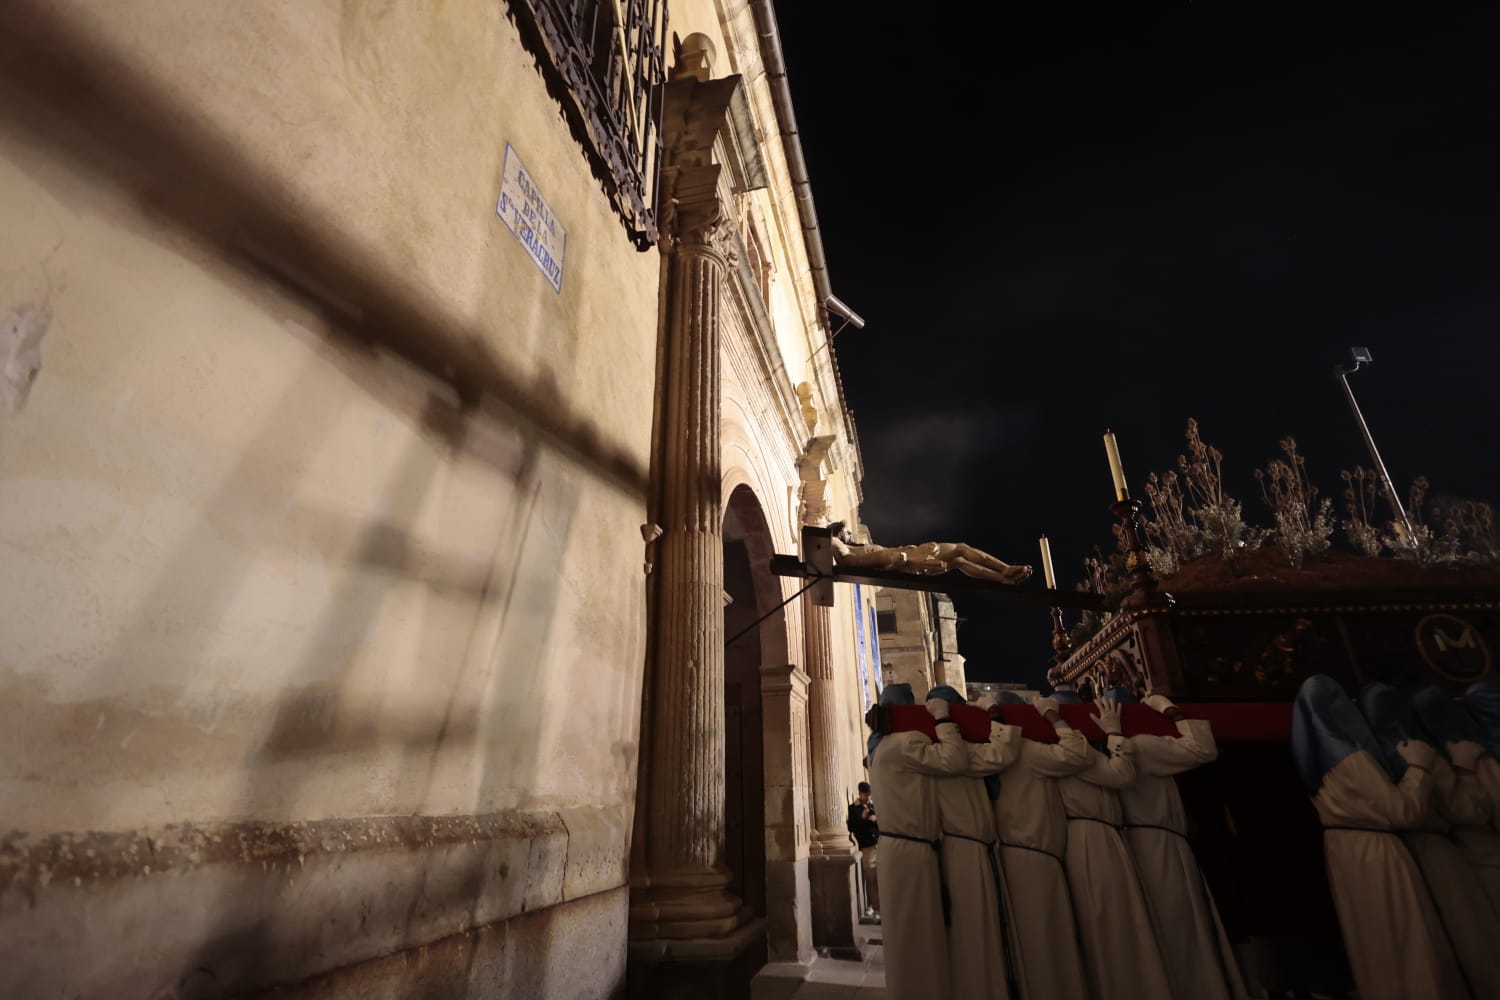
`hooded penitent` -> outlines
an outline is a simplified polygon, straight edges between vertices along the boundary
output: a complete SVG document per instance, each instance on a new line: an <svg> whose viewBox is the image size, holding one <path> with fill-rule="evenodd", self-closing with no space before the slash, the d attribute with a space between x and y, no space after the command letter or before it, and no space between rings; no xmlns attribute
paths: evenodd
<svg viewBox="0 0 1500 1000"><path fill-rule="evenodd" d="M1463 701L1465 709L1478 725L1483 733L1482 743L1493 757L1500 760L1500 684L1493 682L1481 682L1473 685L1466 692Z"/></svg>
<svg viewBox="0 0 1500 1000"><path fill-rule="evenodd" d="M1329 881L1359 995L1370 1000L1405 1000L1410 997L1471 997L1424 876L1401 833L1423 822L1433 787L1427 772L1387 763L1387 747L1399 758L1393 746L1411 732L1410 703L1387 685L1371 685L1361 692L1361 707L1354 706L1334 679L1321 674L1305 680L1294 704L1292 739L1294 759L1325 829L1324 843Z"/></svg>
<svg viewBox="0 0 1500 1000"><path fill-rule="evenodd" d="M1120 704L1122 730L1136 750L1136 781L1119 792L1126 825L1126 837L1134 859L1174 997L1202 1000L1242 1000L1246 994L1227 936L1188 839L1188 820L1176 782L1176 776L1215 760L1218 748L1207 722L1184 722L1181 727L1150 706L1139 704L1131 690L1114 687L1103 694Z"/></svg>
<svg viewBox="0 0 1500 1000"><path fill-rule="evenodd" d="M1379 759L1378 742L1366 719L1337 682L1327 675L1313 675L1301 685L1293 707L1291 744L1294 761L1305 786L1313 793L1322 785L1324 777L1345 758L1360 749L1368 750Z"/></svg>
<svg viewBox="0 0 1500 1000"><path fill-rule="evenodd" d="M882 691L878 703L883 706L891 706L902 705L909 706L914 704L914 696L910 685L905 683L887 685ZM885 734L875 730L869 737L867 743L867 760L873 761L876 748Z"/></svg>
<svg viewBox="0 0 1500 1000"><path fill-rule="evenodd" d="M1057 690L1053 697L1063 705L1062 713L1080 734L1097 741L1086 768L1075 775L1059 779L1057 785L1068 822L1064 860L1088 986L1088 994L1096 1000L1134 1000L1138 997L1164 997L1173 995L1132 856L1122 833L1123 814L1118 792L1135 781L1134 746L1127 740L1104 734L1081 697L1072 690Z"/></svg>
<svg viewBox="0 0 1500 1000"><path fill-rule="evenodd" d="M1422 738L1411 699L1407 693L1391 685L1381 682L1365 684L1358 696L1359 708L1375 737L1378 749L1372 750L1395 782L1399 781L1406 772L1407 764L1397 748L1401 742Z"/></svg>
<svg viewBox="0 0 1500 1000"><path fill-rule="evenodd" d="M1421 730L1421 735L1446 756L1448 742L1469 741L1484 745L1486 741L1482 728L1460 703L1435 685L1426 685L1412 694L1412 701Z"/></svg>
<svg viewBox="0 0 1500 1000"><path fill-rule="evenodd" d="M1013 963L1007 951L1008 934L1004 926L1002 899L1004 888L995 851L996 835L992 804L1000 792L998 777L992 771L1013 759L1014 749L1006 755L989 738L990 723L986 713L966 704L965 698L949 685L940 685L927 693L927 700L941 700L951 705L951 717L968 744L969 774L937 781L937 798L942 827L942 853L944 877L951 903L952 925L949 932L949 960L953 978L953 995L975 1000L1018 1000ZM973 713L976 726L969 733L961 716ZM983 777L984 793L976 786L975 777Z"/></svg>
<svg viewBox="0 0 1500 1000"><path fill-rule="evenodd" d="M967 701L957 690L948 685L939 685L928 692L926 700L937 699L943 700L954 706L966 705ZM1000 778L996 775L986 775L983 779L989 799L993 801L998 798L1000 789ZM965 732L965 737L969 740L969 734Z"/></svg>

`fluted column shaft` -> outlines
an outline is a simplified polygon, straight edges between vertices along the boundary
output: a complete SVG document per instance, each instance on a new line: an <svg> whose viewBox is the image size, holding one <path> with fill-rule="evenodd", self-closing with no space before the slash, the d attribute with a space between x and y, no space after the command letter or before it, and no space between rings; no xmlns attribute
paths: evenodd
<svg viewBox="0 0 1500 1000"><path fill-rule="evenodd" d="M848 855L852 852L846 822L845 779L842 755L839 751L837 705L833 666L829 608L815 605L805 596L803 600L806 644L806 668L809 676L808 699L811 727L810 739L813 764L813 815L814 833L810 850L814 856L835 854Z"/></svg>
<svg viewBox="0 0 1500 1000"><path fill-rule="evenodd" d="M666 447L662 465L662 537L658 543L658 568L657 724L652 735L654 753L651 844L648 855L653 872L660 874L722 871L724 843L723 568L719 443L719 299L724 267L718 255L702 245L682 245L674 257L664 424Z"/></svg>
<svg viewBox="0 0 1500 1000"><path fill-rule="evenodd" d="M732 879L725 864L724 685L722 494L720 452L720 301L726 269L713 222L689 229L676 239L670 263L666 363L664 368L659 516L663 534L656 543L654 577L657 590L651 754L646 884L632 902L632 925L637 936L672 938L712 937L730 933L740 922L743 903L726 890Z"/></svg>

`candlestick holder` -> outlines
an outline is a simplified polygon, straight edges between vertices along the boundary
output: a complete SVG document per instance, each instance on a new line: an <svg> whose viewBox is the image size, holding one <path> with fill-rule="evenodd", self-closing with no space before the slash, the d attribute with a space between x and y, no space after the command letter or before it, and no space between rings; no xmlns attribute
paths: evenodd
<svg viewBox="0 0 1500 1000"><path fill-rule="evenodd" d="M1051 612L1053 624L1052 646L1054 650L1054 661L1060 668L1072 654L1073 646L1063 620L1061 607L1052 607Z"/></svg>
<svg viewBox="0 0 1500 1000"><path fill-rule="evenodd" d="M1153 574L1143 541L1144 533L1141 521L1142 502L1136 499L1130 498L1115 502L1110 509L1120 521L1126 568L1132 590L1122 601L1122 608L1141 607L1173 607L1175 599L1160 588L1159 582Z"/></svg>

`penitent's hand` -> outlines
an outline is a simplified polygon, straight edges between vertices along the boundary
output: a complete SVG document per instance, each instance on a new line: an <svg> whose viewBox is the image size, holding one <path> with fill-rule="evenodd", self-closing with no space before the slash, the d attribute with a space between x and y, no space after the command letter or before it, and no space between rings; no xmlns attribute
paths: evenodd
<svg viewBox="0 0 1500 1000"><path fill-rule="evenodd" d="M926 701L926 706L930 714L937 720L948 719L951 707L949 702L940 698L933 698Z"/></svg>
<svg viewBox="0 0 1500 1000"><path fill-rule="evenodd" d="M1172 701L1163 695L1157 694L1150 694L1143 699L1143 703L1147 706L1160 713L1166 714L1169 709L1176 707Z"/></svg>
<svg viewBox="0 0 1500 1000"><path fill-rule="evenodd" d="M1476 769L1479 761L1485 752L1484 746L1476 742L1467 740L1449 741L1447 745L1449 755L1455 767L1471 772Z"/></svg>
<svg viewBox="0 0 1500 1000"><path fill-rule="evenodd" d="M1050 722L1056 722L1061 718L1058 704L1055 699L1042 697L1033 698L1032 704L1039 713Z"/></svg>
<svg viewBox="0 0 1500 1000"><path fill-rule="evenodd" d="M1118 702L1109 698L1100 698L1094 702L1099 711L1098 725L1107 735L1119 735L1123 732Z"/></svg>
<svg viewBox="0 0 1500 1000"><path fill-rule="evenodd" d="M1435 750L1424 741L1412 740L1398 742L1397 747L1398 753L1405 759L1409 766L1424 769L1430 769L1434 761L1436 754Z"/></svg>

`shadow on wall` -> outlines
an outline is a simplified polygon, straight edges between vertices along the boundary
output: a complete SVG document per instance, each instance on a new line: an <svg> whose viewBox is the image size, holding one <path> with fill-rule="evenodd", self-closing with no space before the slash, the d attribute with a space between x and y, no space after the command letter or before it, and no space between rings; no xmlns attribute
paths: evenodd
<svg viewBox="0 0 1500 1000"><path fill-rule="evenodd" d="M484 763L471 813L488 813L497 801L536 784L539 771L537 728L546 717L538 687L542 652L547 644L559 573L524 572L538 556L555 566L555 553L526 551L541 492L538 448L530 443L518 471L521 501L493 541L488 566L466 623L446 613L423 613L418 656L425 668L421 688L448 694L441 718L401 706L365 704L353 681L355 647L349 642L380 619L388 587L373 575L355 574L330 601L331 612L314 632L295 677L333 674L329 679L289 695L279 707L241 794L241 815L304 814L296 800L298 776L316 774L320 767L338 765L353 778L386 790L387 800L370 802L370 813L382 815L423 800L444 752L468 744ZM411 849L405 860L403 895L385 899L377 912L362 911L357 933L398 948L430 942L424 928L451 926L455 912L468 914L459 926L483 925L483 903L492 875L478 853L465 872L446 870L430 885L428 867L443 862L415 844L393 846ZM218 983L258 989L277 981L275 969L296 946L277 925L273 909L252 921L239 899L224 899L220 926L208 929L181 985L183 996L214 995ZM452 452L438 458L419 441L412 443L388 481L383 519L369 525L352 559L357 567L388 571L406 564L414 548L401 525L413 522L429 495L440 461L452 461L463 448L462 434L451 438ZM498 732L486 747L480 725L486 699L495 699L506 751L500 754ZM474 581L446 581L440 576L420 581L430 590L453 586L468 591ZM434 399L426 416L430 425L455 415ZM568 520L571 498L564 496L551 516ZM545 593L534 589L538 580L552 582ZM498 603L498 626L487 620ZM519 587L530 588L518 602Z"/></svg>
<svg viewBox="0 0 1500 1000"><path fill-rule="evenodd" d="M529 379L511 370L487 349L482 332L455 318L436 300L419 300L408 282L379 265L363 248L338 242L338 236L286 202L273 178L258 175L224 137L185 117L171 95L150 86L115 56L70 27L66 13L44 0L16 0L6 13L6 30L0 33L0 123L32 137L39 145L62 149L77 162L127 190L157 217L186 233L239 256L245 265L270 274L348 335L393 354L450 386L469 407L480 406L527 430L563 455L637 498L645 498L648 473L626 449L611 442L595 423L570 409L551 376Z"/></svg>
<svg viewBox="0 0 1500 1000"><path fill-rule="evenodd" d="M350 572L331 597L329 615L312 627L301 658L244 775L234 815L253 819L308 808L306 782L336 764L355 769L387 798L369 803L372 814L423 802L448 748L470 745L483 763L472 793L473 813L484 813L538 785L542 730L568 724L543 698L541 670L564 581L555 566L578 509L578 477L598 475L632 498L644 498L646 476L633 457L568 408L555 373L525 380L492 358L477 332L453 321L431 302L413 302L365 255L289 212L219 138L188 125L167 96L147 89L109 54L80 43L49 4L22 2L0 34L0 124L26 132L123 184L167 221L216 247L241 246L330 319L325 354L380 401L426 430L396 461L378 504L380 517L334 530L355 535ZM217 542L217 535L259 491L257 465L268 458L300 467L313 459L324 428L337 418L310 367L263 407L264 419L247 448L142 596L134 621L116 641L121 652L160 645L182 623L209 633L230 613L251 568L248 557ZM180 997L252 991L275 982L277 957L300 947L276 919L303 890L292 880L278 893L229 897L201 908L206 923L179 922L180 931L201 941L179 984ZM425 554L410 533L443 465L461 460L481 462L514 481L519 500L492 538L472 539L488 560L456 563ZM388 580L423 587L428 595L415 656L436 711L396 701L368 705L349 674L363 635L372 634L387 611ZM428 878L434 855L422 853L416 889L404 889L380 916L400 926L336 928L329 935L410 944L440 913L467 912L470 927L482 921L496 881L526 877L470 859ZM619 718L633 717L639 702L628 671L607 669L585 695ZM152 681L169 691L191 683L192 650L183 650ZM480 725L488 706L504 731L505 753ZM341 515L301 506L293 515L328 525ZM625 774L634 766L635 746L611 747ZM95 673L103 679L122 667L120 658L105 658ZM391 378L390 355L415 367ZM193 758L178 756L169 766L193 769ZM547 538L533 530L545 518Z"/></svg>

